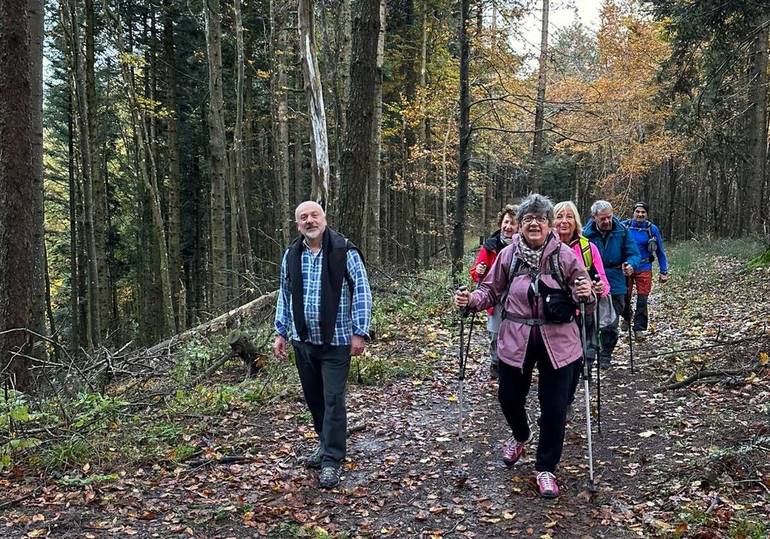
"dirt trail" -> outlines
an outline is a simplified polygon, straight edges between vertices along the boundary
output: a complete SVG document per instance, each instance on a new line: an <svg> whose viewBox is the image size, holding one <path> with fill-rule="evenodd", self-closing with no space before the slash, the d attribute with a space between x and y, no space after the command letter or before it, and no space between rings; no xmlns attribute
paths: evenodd
<svg viewBox="0 0 770 539"><path fill-rule="evenodd" d="M646 342L637 344L635 373L628 366L627 336L623 333L612 369L602 372L602 435L593 430L598 493L586 492L587 460L582 388L578 392L578 413L568 427L563 457L557 474L562 495L554 501L538 498L533 481L534 441L524 462L510 469L501 463L498 450L509 433L496 401L496 383L487 379L485 323L477 321L466 387L465 443L457 441L456 332L435 324L378 344L371 351L380 354L399 346L398 353L433 361L436 369L426 379L404 379L385 387L350 386L348 458L340 487L329 492L317 489L316 473L299 465L300 457L316 443L303 404L295 400L280 403L258 418L240 418L238 432L229 427L210 434L212 447L223 439L239 439L253 460L226 465L130 470L118 481L99 488L45 489L4 513L5 536L37 536L94 537L134 535L141 537L325 537L324 533L342 537L627 537L759 537L770 516L770 468L765 461L770 441L770 379L766 368L757 374L717 378L676 390L659 390L662 384L687 377L699 365L735 368L750 363L769 348L767 338L726 347L705 348L714 338L739 340L766 331L758 321L770 319L770 274L762 271L735 278L736 263L715 258L710 277L724 284L718 289L676 277L662 296L659 285L650 300L654 329ZM460 487L454 477L461 449L468 473L468 481ZM703 347L695 360L686 353L649 357L667 350ZM536 384L529 397L532 416L536 417ZM749 298L764 297L764 302L748 304Z"/></svg>

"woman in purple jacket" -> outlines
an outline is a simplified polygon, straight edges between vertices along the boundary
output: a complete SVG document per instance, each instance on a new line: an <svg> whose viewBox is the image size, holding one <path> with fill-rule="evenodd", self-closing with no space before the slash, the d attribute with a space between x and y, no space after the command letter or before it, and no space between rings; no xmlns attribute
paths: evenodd
<svg viewBox="0 0 770 539"><path fill-rule="evenodd" d="M561 457L565 430L565 416L572 377L573 363L582 356L582 347L574 315L577 302L586 301L587 312L592 312L595 304L591 281L583 265L569 247L561 242L551 229L554 220L553 205L548 198L538 194L531 194L520 204L517 216L520 228L511 245L501 250L494 265L474 292L458 291L454 299L456 306L467 311L479 311L502 302L504 309L498 338L499 376L498 400L513 435L503 444L502 459L506 465L512 465L524 455L530 432L525 406L534 367L539 368L538 391L541 413L541 423L535 463L536 478L540 494L545 497L557 497L559 490L554 473Z"/></svg>

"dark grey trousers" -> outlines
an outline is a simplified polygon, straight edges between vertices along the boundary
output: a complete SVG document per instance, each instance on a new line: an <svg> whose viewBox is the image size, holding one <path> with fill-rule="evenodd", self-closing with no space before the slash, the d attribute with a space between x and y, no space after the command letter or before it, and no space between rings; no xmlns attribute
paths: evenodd
<svg viewBox="0 0 770 539"><path fill-rule="evenodd" d="M616 316L613 323L609 326L605 327L601 329L601 349L599 355L599 361L602 363L610 363L613 352L619 338L619 322L620 316L624 311L626 303L626 294L618 295L612 294L611 297Z"/></svg>
<svg viewBox="0 0 770 539"><path fill-rule="evenodd" d="M296 363L306 403L311 413L315 430L319 437L322 455L322 466L330 466L339 467L344 459L346 454L347 421L346 410L346 386L350 364L350 345L341 346L317 345L296 341L291 341L296 353Z"/></svg>

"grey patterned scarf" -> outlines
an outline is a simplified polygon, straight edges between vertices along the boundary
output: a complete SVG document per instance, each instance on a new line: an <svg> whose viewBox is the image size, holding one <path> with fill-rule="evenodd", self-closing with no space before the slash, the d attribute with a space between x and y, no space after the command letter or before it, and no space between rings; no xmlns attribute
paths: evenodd
<svg viewBox="0 0 770 539"><path fill-rule="evenodd" d="M528 266L535 270L539 270L542 255L547 241L542 244L538 249L533 249L527 246L523 236L519 236L519 248L521 257Z"/></svg>

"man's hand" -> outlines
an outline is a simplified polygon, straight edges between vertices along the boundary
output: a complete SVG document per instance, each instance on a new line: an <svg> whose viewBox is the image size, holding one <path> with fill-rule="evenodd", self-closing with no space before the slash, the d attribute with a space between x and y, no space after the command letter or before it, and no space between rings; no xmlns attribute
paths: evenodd
<svg viewBox="0 0 770 539"><path fill-rule="evenodd" d="M669 276L670 275L661 273L660 275L659 273L659 280L661 283L665 283L669 278Z"/></svg>
<svg viewBox="0 0 770 539"><path fill-rule="evenodd" d="M357 335L353 335L351 343L351 356L358 356L362 354L364 350L366 342L365 338L361 336Z"/></svg>
<svg viewBox="0 0 770 539"><path fill-rule="evenodd" d="M276 357L282 360L285 360L287 356L287 340L283 336L279 335L274 340L273 348L273 352Z"/></svg>
<svg viewBox="0 0 770 539"><path fill-rule="evenodd" d="M622 267L624 275L628 277L629 276L633 275L634 271L634 267L629 264L625 262L624 262Z"/></svg>
<svg viewBox="0 0 770 539"><path fill-rule="evenodd" d="M476 267L476 274L480 277L481 277L485 274L487 270L487 266L484 262L480 262Z"/></svg>

